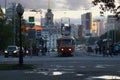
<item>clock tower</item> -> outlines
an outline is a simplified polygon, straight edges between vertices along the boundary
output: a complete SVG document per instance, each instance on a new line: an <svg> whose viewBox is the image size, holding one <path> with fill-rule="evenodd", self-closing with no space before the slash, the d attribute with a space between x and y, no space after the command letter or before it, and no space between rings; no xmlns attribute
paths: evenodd
<svg viewBox="0 0 120 80"><path fill-rule="evenodd" d="M48 7L47 12L45 16L45 26L49 28L54 26L53 21L53 16L54 16L51 9L50 8L50 0L48 3Z"/></svg>
<svg viewBox="0 0 120 80"><path fill-rule="evenodd" d="M54 14L53 14L51 9L50 6L50 0L48 0L48 7L47 11L45 15L45 21L44 26L42 31L42 35L45 39L45 45L48 49L52 49L56 48L56 44L57 34L58 30L57 32L57 28L54 24L53 20Z"/></svg>

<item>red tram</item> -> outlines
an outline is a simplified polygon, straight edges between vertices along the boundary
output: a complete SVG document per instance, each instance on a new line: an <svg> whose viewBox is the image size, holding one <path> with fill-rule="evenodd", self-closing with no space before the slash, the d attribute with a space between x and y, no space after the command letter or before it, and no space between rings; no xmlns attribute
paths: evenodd
<svg viewBox="0 0 120 80"><path fill-rule="evenodd" d="M57 48L58 56L74 56L75 46L75 39L72 37L64 37L57 39Z"/></svg>

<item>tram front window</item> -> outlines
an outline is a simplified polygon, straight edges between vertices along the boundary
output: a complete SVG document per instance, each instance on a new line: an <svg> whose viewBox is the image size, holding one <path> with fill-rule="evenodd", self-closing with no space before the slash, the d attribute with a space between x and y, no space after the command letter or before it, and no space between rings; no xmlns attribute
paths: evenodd
<svg viewBox="0 0 120 80"><path fill-rule="evenodd" d="M66 46L73 45L73 40L63 40L62 42L61 40L61 45Z"/></svg>

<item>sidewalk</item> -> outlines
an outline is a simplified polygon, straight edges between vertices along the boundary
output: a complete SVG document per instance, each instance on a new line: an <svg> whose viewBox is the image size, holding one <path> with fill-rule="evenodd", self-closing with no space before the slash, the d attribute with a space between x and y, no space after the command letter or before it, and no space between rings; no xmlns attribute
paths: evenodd
<svg viewBox="0 0 120 80"><path fill-rule="evenodd" d="M84 53L88 56L99 57L111 57L110 55L103 56L102 52L101 54L99 53L96 54L95 52L86 52ZM112 55L112 57L115 57L117 58L120 57L120 53L119 55Z"/></svg>

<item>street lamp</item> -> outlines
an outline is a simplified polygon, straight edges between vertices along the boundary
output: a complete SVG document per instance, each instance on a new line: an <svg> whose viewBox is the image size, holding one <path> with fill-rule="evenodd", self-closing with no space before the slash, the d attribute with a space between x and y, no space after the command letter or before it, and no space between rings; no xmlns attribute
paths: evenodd
<svg viewBox="0 0 120 80"><path fill-rule="evenodd" d="M21 28L21 16L23 15L24 11L24 9L20 3L19 2L16 8L17 13L19 17L20 24L18 25L20 26L19 29L19 44L20 48L19 55L19 65L23 65L23 59L22 46L22 41Z"/></svg>

